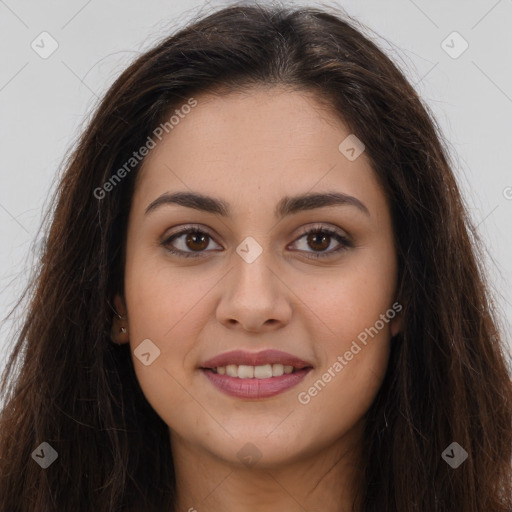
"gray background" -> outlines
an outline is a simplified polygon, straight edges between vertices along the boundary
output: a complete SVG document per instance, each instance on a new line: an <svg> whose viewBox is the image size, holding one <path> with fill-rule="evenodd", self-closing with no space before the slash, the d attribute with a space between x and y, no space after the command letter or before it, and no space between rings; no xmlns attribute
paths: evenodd
<svg viewBox="0 0 512 512"><path fill-rule="evenodd" d="M55 186L61 163L97 101L127 64L138 54L200 13L210 11L231 2L112 0L45 0L0 0L0 139L1 143L0 188L0 320L7 315L30 276L37 233L50 190ZM433 111L450 146L458 180L487 249L487 268L505 326L507 343L511 346L512 293L508 285L512 282L512 238L510 234L510 220L512 212L512 178L509 152L512 120L512 75L510 53L512 49L512 0L466 1L361 0L328 2L322 4L340 6L374 31L370 35L404 71ZM442 48L442 42L455 30L469 43L468 49L455 59ZM9 332L13 324L11 319L0 327L0 371L5 361L5 353L11 342ZM48 32L59 46L49 58L43 58L31 47L32 41L48 51L51 42L42 32ZM461 40L450 36L447 41L454 52L461 48ZM322 5L313 2L292 2L296 5Z"/></svg>

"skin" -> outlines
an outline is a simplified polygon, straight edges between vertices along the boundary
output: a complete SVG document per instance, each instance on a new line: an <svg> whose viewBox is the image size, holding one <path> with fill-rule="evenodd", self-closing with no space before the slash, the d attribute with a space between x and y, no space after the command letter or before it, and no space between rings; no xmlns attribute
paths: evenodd
<svg viewBox="0 0 512 512"><path fill-rule="evenodd" d="M160 355L147 367L133 356L136 374L147 400L169 427L178 491L177 510L240 511L349 511L361 474L364 416L378 392L387 368L391 338L401 329L400 315L389 321L325 387L305 405L298 402L298 393L306 391L348 350L359 334L374 324L396 302L397 265L389 207L365 153L351 162L337 148L350 133L346 126L318 103L312 94L281 89L259 88L220 97L209 94L195 96L199 104L149 153L138 176L127 228L125 295L114 300L129 332L117 342L130 344L131 351L148 338L160 349ZM212 385L199 368L201 361L237 348L254 352L275 347L309 362L314 368L300 384L274 397L256 400L229 397ZM369 215L350 205L336 205L296 213L277 221L273 211L280 198L302 193L336 191L354 196L367 206ZM192 191L225 200L233 213L227 218L178 205L164 205L145 215L145 208L163 192ZM181 226L196 225L211 237L187 244L185 234L167 245L190 253L203 251L199 258L173 256L162 243ZM340 243L331 235L324 247L318 239L309 244L301 229L320 225L347 235L354 245L334 254ZM250 265L237 254L236 247L249 235L262 247L263 253ZM255 446L262 457L252 466L245 465L236 454L248 442ZM311 256L322 251L332 255L317 259Z"/></svg>

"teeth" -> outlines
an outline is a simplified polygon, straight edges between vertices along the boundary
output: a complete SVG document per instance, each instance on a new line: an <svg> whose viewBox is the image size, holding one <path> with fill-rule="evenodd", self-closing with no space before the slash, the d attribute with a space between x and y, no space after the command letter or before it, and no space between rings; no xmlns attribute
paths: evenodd
<svg viewBox="0 0 512 512"><path fill-rule="evenodd" d="M254 377L260 379L273 377L273 372L272 367L269 363L265 365L259 366L254 367Z"/></svg>
<svg viewBox="0 0 512 512"><path fill-rule="evenodd" d="M244 379L250 378L254 378L254 373L255 367L246 365L239 365L238 368L238 377Z"/></svg>
<svg viewBox="0 0 512 512"><path fill-rule="evenodd" d="M234 377L238 377L238 366L236 365L228 365L224 368L226 368L226 374L229 376Z"/></svg>
<svg viewBox="0 0 512 512"><path fill-rule="evenodd" d="M284 366L281 364L273 364L272 367L272 376L279 376L283 375L284 371Z"/></svg>
<svg viewBox="0 0 512 512"><path fill-rule="evenodd" d="M243 379L252 379L250 378L262 379L280 376L284 374L290 374L294 371L294 367L290 365L284 365L278 363L274 364L267 364L258 366L244 365L236 365L232 364L225 366L216 367L215 370L218 374L225 375L232 377L237 377Z"/></svg>

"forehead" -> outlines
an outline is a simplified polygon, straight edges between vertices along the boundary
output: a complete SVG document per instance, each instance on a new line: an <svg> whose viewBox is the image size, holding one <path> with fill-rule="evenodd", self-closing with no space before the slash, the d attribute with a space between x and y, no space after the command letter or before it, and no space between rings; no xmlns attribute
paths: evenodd
<svg viewBox="0 0 512 512"><path fill-rule="evenodd" d="M146 163L148 166L155 155L161 153L165 147L177 155L194 147L194 158L208 159L211 155L218 156L223 155L229 159L237 158L241 160L253 157L265 158L270 156L277 160L309 157L314 159L318 158L318 151L332 147L345 132L348 136L348 130L333 110L322 104L312 92L290 90L275 86L255 88L244 91L218 94L206 93L195 97L197 104L187 114L175 119L176 124L168 134L164 132L163 139L149 156Z"/></svg>
<svg viewBox="0 0 512 512"><path fill-rule="evenodd" d="M310 92L288 90L278 87L264 87L221 95L207 94L193 96L197 103L193 108L184 110L169 133L164 132L162 138L147 156L137 179L136 196L144 196L146 200L166 191L191 189L220 197L234 196L238 199L264 195L280 197L294 192L303 193L314 188L330 188L336 186L345 193L366 195L379 192L374 173L364 152L357 159L350 161L340 151L339 146L351 133L339 116Z"/></svg>

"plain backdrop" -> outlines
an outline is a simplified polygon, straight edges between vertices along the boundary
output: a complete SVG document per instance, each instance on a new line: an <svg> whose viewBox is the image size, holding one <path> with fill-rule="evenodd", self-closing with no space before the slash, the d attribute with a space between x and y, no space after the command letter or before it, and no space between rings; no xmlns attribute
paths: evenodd
<svg viewBox="0 0 512 512"><path fill-rule="evenodd" d="M30 274L38 242L37 233L50 192L55 186L61 164L93 107L123 69L139 54L198 15L228 5L230 1L122 0L0 0L0 145L0 318L4 319L16 301ZM352 0L323 3L341 7L371 29L370 36L400 67L432 110L441 127L456 163L454 170L488 254L486 265L498 301L499 311L505 322L507 343L512 347L512 338L509 332L512 315L512 242L510 223L512 212L512 168L510 154L512 127L512 72L510 56L512 49L512 0L451 1L441 0ZM13 338L9 335L15 316L0 327L0 371ZM322 6L319 2L293 2L293 4Z"/></svg>

